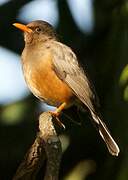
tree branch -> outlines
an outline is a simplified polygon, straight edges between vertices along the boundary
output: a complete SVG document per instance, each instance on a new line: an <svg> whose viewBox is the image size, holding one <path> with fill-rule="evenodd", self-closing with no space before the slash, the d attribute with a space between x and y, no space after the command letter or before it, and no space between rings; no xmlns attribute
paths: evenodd
<svg viewBox="0 0 128 180"><path fill-rule="evenodd" d="M60 162L62 153L61 144L53 124L53 118L50 113L46 112L44 113L42 113L39 118L39 132L38 132L34 143L31 147L26 154L24 159L23 161L18 168L14 177L13 176L13 180L35 180L38 173L42 166L43 165L45 164L45 160L46 160L45 175L44 179L47 180L57 180L58 178Z"/></svg>

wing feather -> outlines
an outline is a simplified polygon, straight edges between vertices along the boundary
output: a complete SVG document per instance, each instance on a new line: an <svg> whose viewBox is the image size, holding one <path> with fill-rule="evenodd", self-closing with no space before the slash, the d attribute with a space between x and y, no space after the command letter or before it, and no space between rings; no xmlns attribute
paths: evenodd
<svg viewBox="0 0 128 180"><path fill-rule="evenodd" d="M53 51L54 56L53 59L53 67L58 76L69 85L72 89L74 93L89 109L93 111L93 104L91 104L97 100L96 97L95 93L94 93L90 83L83 70L78 63L77 59L75 55L72 50L68 47L60 43L57 43L56 46L58 48L54 48ZM55 47L54 45L53 47Z"/></svg>
<svg viewBox="0 0 128 180"><path fill-rule="evenodd" d="M89 109L93 119L93 121L99 132L101 136L105 142L108 148L109 152L113 155L118 156L119 150L118 146L112 137L105 124L101 119L97 110L96 102L97 100L95 93L85 73L78 63L77 59L75 55L70 48L58 42L53 42L56 43L56 44L52 46L52 54L54 54L53 61L53 67L55 71L59 78L63 80L64 82L68 84L68 86L72 89L74 93L88 108Z"/></svg>

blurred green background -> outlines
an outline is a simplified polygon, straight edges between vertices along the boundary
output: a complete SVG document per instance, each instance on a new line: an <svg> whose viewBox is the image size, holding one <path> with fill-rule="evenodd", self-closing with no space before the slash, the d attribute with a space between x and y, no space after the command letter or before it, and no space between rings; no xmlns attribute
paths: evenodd
<svg viewBox="0 0 128 180"><path fill-rule="evenodd" d="M87 114L80 114L82 121L81 127L73 123L68 119L64 117L64 123L66 126L66 130L60 132L60 136L63 148L63 156L60 171L60 179L67 180L128 180L128 0L73 0L0 0L0 180L7 180L11 179L29 147L33 143L38 126L38 117L41 111L47 110L49 107L39 102L26 88L21 71L20 60L20 55L24 46L22 33L13 27L12 23L16 22L27 23L33 20L39 19L46 20L54 26L59 34L60 40L72 48L87 71L93 82L100 100L101 108L100 108L105 121L116 140L121 150L119 157L113 157L109 154L105 145L101 138L92 125ZM70 109L70 114L74 115L74 109Z"/></svg>

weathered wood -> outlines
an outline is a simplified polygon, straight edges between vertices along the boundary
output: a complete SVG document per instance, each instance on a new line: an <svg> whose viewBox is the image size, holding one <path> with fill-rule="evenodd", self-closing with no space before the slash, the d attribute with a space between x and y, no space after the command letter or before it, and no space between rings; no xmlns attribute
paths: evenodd
<svg viewBox="0 0 128 180"><path fill-rule="evenodd" d="M56 180L58 179L59 169L62 152L61 148L61 144L56 132L53 122L53 118L50 113L46 112L44 113L42 113L39 118L39 131L33 144L26 154L24 159L23 161L18 168L14 177L13 176L13 180L36 180L36 177L40 169L46 160L45 175L44 179L47 180ZM42 175L43 177L43 172Z"/></svg>

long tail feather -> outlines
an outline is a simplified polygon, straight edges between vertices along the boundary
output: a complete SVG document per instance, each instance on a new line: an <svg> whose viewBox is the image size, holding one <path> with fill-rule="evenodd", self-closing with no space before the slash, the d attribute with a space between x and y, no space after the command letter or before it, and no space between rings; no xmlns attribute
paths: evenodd
<svg viewBox="0 0 128 180"><path fill-rule="evenodd" d="M94 121L97 125L98 126L98 130L101 136L106 144L109 151L112 155L117 156L118 156L118 155L120 151L118 146L112 137L108 129L105 124L99 117L100 116L95 115L91 110L91 114Z"/></svg>

